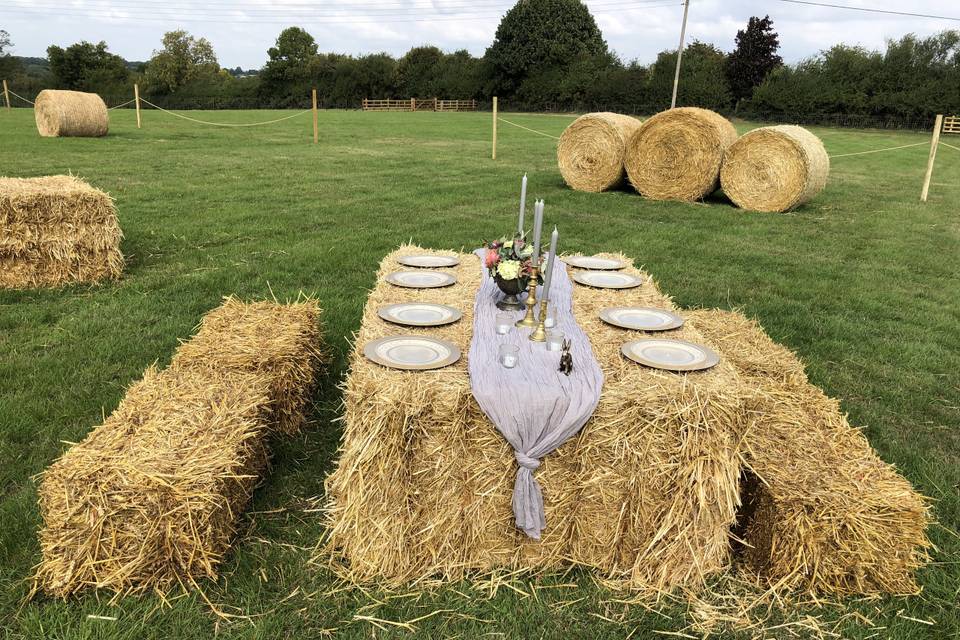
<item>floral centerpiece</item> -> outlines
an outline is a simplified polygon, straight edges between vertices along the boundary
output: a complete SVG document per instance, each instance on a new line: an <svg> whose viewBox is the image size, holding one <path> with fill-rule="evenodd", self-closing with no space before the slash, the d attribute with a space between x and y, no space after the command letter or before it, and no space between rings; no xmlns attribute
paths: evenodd
<svg viewBox="0 0 960 640"><path fill-rule="evenodd" d="M506 296L497 305L500 309L511 310L518 310L522 308L518 295L527 289L530 279L534 275L533 247L520 236L510 240L502 239L488 243L485 259L485 265L489 273Z"/></svg>

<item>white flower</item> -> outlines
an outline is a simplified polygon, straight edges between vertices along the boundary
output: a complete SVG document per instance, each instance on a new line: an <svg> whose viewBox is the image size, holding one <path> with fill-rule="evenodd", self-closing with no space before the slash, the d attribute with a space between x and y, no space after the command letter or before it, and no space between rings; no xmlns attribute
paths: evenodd
<svg viewBox="0 0 960 640"><path fill-rule="evenodd" d="M506 280L511 280L515 279L519 276L520 268L520 262L507 260L505 261L501 261L497 267L497 272L500 277Z"/></svg>

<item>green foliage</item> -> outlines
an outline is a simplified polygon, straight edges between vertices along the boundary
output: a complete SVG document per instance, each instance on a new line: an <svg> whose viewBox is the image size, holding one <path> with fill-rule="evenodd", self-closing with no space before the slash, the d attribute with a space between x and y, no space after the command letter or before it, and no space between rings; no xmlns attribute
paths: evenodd
<svg viewBox="0 0 960 640"><path fill-rule="evenodd" d="M9 33L5 30L0 29L0 75L4 78L10 78L20 71L22 67L19 60L11 55L11 49L13 44Z"/></svg>
<svg viewBox="0 0 960 640"><path fill-rule="evenodd" d="M728 110L732 102L732 94L726 78L726 56L713 45L694 40L684 50L682 59L677 101L677 106L695 106L721 111ZM675 50L660 53L650 70L649 91L649 100L659 109L670 108L677 58Z"/></svg>
<svg viewBox="0 0 960 640"><path fill-rule="evenodd" d="M737 32L735 50L729 54L726 74L733 97L738 100L750 97L755 87L761 84L771 71L782 65L782 58L777 53L779 46L778 34L773 30L773 22L768 15L763 18L754 16L749 18L747 28Z"/></svg>
<svg viewBox="0 0 960 640"><path fill-rule="evenodd" d="M497 29L494 40L484 55L491 70L496 91L512 92L531 76L556 68L566 68L574 61L584 57L609 56L608 48L594 19L586 6L579 0L521 0L504 15Z"/></svg>
<svg viewBox="0 0 960 640"><path fill-rule="evenodd" d="M154 53L146 68L144 79L148 89L156 93L170 93L181 87L192 83L202 78L212 79L217 77L220 68L211 44L204 38L197 39L182 30L166 32L162 39L162 48Z"/></svg>
<svg viewBox="0 0 960 640"><path fill-rule="evenodd" d="M268 49L268 61L261 72L261 84L264 95L286 92L301 94L308 90L310 83L310 64L317 55L318 47L312 35L298 27L291 27L283 30L278 37L275 46Z"/></svg>
<svg viewBox="0 0 960 640"><path fill-rule="evenodd" d="M102 41L96 44L84 41L69 46L65 49L55 45L48 47L47 52L50 69L53 76L56 88L100 92L109 92L128 83L130 74L125 62L120 56L110 53L106 43Z"/></svg>

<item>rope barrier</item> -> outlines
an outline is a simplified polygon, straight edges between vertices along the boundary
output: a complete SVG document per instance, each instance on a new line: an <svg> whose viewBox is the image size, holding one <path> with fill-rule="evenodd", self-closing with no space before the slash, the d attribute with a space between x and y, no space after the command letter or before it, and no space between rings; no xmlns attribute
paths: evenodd
<svg viewBox="0 0 960 640"><path fill-rule="evenodd" d="M130 104L136 101L135 97L134 99L131 99L126 102L116 105L112 107L108 108L108 110L113 110Z"/></svg>
<svg viewBox="0 0 960 640"><path fill-rule="evenodd" d="M303 111L277 119L267 121L252 123L220 123L201 120L170 111L152 103L141 97L140 100L144 103L173 116L186 120L205 125L225 127L248 127L272 124L291 119L311 112L313 109L307 109Z"/></svg>
<svg viewBox="0 0 960 640"><path fill-rule="evenodd" d="M863 155L895 150L925 145L929 145L929 142L921 142L912 144L893 147L860 152L856 152L841 154L830 156L831 159L843 157Z"/></svg>
<svg viewBox="0 0 960 640"><path fill-rule="evenodd" d="M556 140L560 139L559 137L529 128L522 125L517 124L498 116L498 120L516 127L532 132L536 134Z"/></svg>
<svg viewBox="0 0 960 640"><path fill-rule="evenodd" d="M960 151L960 147L956 147L952 145L942 141L938 142L940 144L953 149L957 151Z"/></svg>
<svg viewBox="0 0 960 640"><path fill-rule="evenodd" d="M35 103L17 94L11 90L8 89L9 94L21 100L30 104L30 105L34 105Z"/></svg>

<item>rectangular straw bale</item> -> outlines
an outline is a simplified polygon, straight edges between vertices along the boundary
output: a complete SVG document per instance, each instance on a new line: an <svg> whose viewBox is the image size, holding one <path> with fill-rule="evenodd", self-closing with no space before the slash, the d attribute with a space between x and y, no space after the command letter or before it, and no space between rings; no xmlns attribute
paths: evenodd
<svg viewBox="0 0 960 640"><path fill-rule="evenodd" d="M166 590L177 584L188 587L201 577L216 577L217 567L236 533L239 518L267 464L266 434L271 412L266 378L255 374L184 369L159 371L150 367L139 382L132 385L116 410L81 442L75 445L43 473L39 488L39 503L44 525L39 534L42 557L36 576L36 585L52 595L64 597L86 587L107 588L122 593Z"/></svg>
<svg viewBox="0 0 960 640"><path fill-rule="evenodd" d="M930 546L925 531L930 520L927 502L893 467L881 461L860 430L850 426L836 401L808 382L801 363L791 351L772 341L758 324L735 312L708 310L689 313L689 322L712 339L738 370L751 391L747 397L752 422L744 443L744 454L749 470L744 479L745 509L739 527L747 544L743 552L748 566L774 584L835 595L918 592L914 571L929 560L927 550Z"/></svg>
<svg viewBox="0 0 960 640"><path fill-rule="evenodd" d="M511 499L516 466L511 448L482 413L472 395L465 359L437 372L404 372L387 369L365 360L361 348L371 340L396 333L419 332L453 342L467 355L473 330L472 307L481 276L479 260L471 254L462 254L455 285L437 290L402 289L383 282L382 277L398 269L397 256L425 251L405 246L381 262L378 283L368 299L345 387L345 429L337 467L327 480L329 538L321 552L345 578L359 582L378 580L396 584L436 577L456 580L472 570L554 568L577 561L639 588L695 582L728 562L728 530L735 520L739 466L736 450L741 422L735 390L738 377L729 365L697 375L654 374L624 361L608 335L596 350L611 390L605 389L598 411L579 435L545 458L536 473L544 494L547 527L540 542L531 540L515 527ZM436 329L403 329L387 324L376 315L380 304L425 301L448 304L464 312L461 322ZM575 290L578 322L587 323L595 290ZM660 295L652 282L633 294L652 298ZM669 470L653 473L659 455L669 460ZM607 329L588 325L590 337ZM686 337L699 340L699 334L688 330Z"/></svg>
<svg viewBox="0 0 960 640"><path fill-rule="evenodd" d="M221 306L206 314L201 321L198 332L188 341L180 345L172 359L171 368L214 368L221 371L251 372L265 376L269 380L271 402L275 412L276 430L289 436L300 430L316 373L322 357L320 326L320 309L316 300L307 298L291 304L263 301L248 303L228 296Z"/></svg>
<svg viewBox="0 0 960 640"><path fill-rule="evenodd" d="M119 248L122 237L112 197L73 176L48 176L36 178L0 178L0 287L19 288L54 286L119 277L123 268L123 257Z"/></svg>

